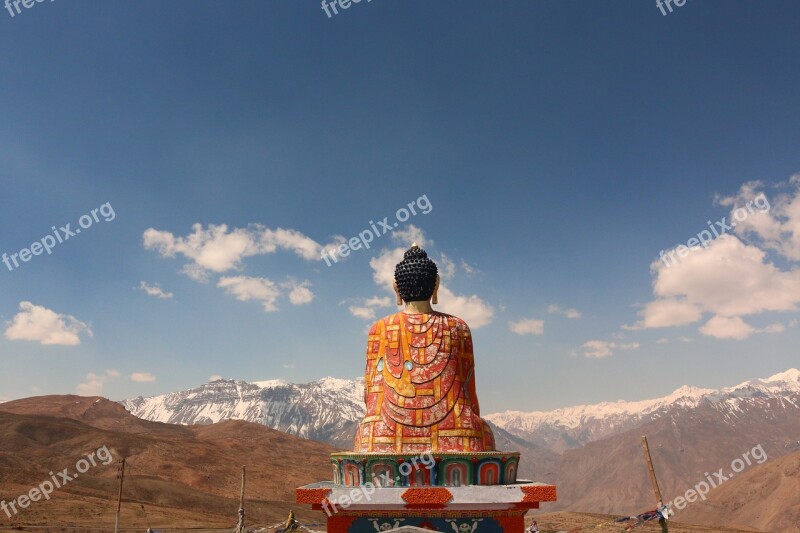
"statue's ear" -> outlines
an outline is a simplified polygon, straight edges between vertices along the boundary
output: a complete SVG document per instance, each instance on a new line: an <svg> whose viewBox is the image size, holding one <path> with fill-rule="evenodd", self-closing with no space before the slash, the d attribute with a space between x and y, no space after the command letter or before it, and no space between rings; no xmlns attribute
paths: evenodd
<svg viewBox="0 0 800 533"><path fill-rule="evenodd" d="M438 292L440 281L440 277L437 275L435 286L431 301L432 304L438 304Z"/></svg>
<svg viewBox="0 0 800 533"><path fill-rule="evenodd" d="M393 284L393 288L396 295L396 304L399 306L403 304L403 301L400 295L398 287L396 281L394 281Z"/></svg>

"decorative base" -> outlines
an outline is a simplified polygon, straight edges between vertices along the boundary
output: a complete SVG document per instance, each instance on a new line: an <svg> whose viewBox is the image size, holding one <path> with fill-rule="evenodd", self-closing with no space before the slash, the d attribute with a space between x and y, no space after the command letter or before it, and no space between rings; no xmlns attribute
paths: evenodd
<svg viewBox="0 0 800 533"><path fill-rule="evenodd" d="M447 487L381 487L371 486L347 487L327 482L323 482L297 488L297 503L311 504L313 509L323 511L327 516L327 532L332 533L379 533L403 526L412 526L447 533L522 533L524 528L524 515L528 510L539 508L539 502L556 501L556 486L539 483L523 482L511 485Z"/></svg>
<svg viewBox="0 0 800 533"><path fill-rule="evenodd" d="M515 484L520 456L519 452L490 451L484 452L443 452L427 451L419 454L339 452L331 454L331 460L334 482L349 486L372 484L379 486L428 486L505 485Z"/></svg>

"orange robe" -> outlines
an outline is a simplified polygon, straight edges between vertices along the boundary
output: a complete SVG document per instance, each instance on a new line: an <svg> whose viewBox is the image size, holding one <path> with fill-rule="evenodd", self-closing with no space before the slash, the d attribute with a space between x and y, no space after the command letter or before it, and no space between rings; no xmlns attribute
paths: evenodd
<svg viewBox="0 0 800 533"><path fill-rule="evenodd" d="M355 440L355 452L414 453L433 451L475 452L494 450L494 437L489 426L481 419L475 385L473 349L470 330L463 320L443 313L411 314L400 312L377 321L370 329L366 351L365 388L366 416L359 425Z"/></svg>

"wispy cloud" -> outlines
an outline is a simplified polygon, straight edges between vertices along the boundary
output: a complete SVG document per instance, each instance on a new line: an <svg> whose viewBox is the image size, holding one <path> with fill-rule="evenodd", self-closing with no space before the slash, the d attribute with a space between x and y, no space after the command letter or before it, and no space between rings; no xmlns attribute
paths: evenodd
<svg viewBox="0 0 800 533"><path fill-rule="evenodd" d="M518 335L527 335L531 334L536 335L542 335L544 332L544 321L542 320L527 318L529 319L523 319L516 321L509 322L509 330Z"/></svg>
<svg viewBox="0 0 800 533"><path fill-rule="evenodd" d="M90 373L86 376L86 380L84 383L80 383L77 387L78 394L84 396L98 396L102 394L104 386L108 381L119 377L120 373L116 370L110 369L103 374Z"/></svg>
<svg viewBox="0 0 800 533"><path fill-rule="evenodd" d="M547 312L551 314L559 314L564 316L570 319L577 319L582 316L581 312L573 308L564 308L561 306L552 304L547 307Z"/></svg>
<svg viewBox="0 0 800 533"><path fill-rule="evenodd" d="M157 283L149 284L145 281L141 281L139 288L143 291L150 296L155 297L161 299L172 299L174 295L172 292L167 292L162 289Z"/></svg>
<svg viewBox="0 0 800 533"><path fill-rule="evenodd" d="M277 285L269 279L243 276L237 276L233 277L224 277L219 280L217 286L224 289L238 300L243 301L255 300L261 303L265 311L269 312L273 312L278 310L276 303L281 293Z"/></svg>
<svg viewBox="0 0 800 533"><path fill-rule="evenodd" d="M638 342L624 343L618 343L609 341L597 340L590 340L583 344L581 347L583 354L586 358L604 358L612 356L615 350L632 350L637 349L641 346Z"/></svg>
<svg viewBox="0 0 800 533"><path fill-rule="evenodd" d="M310 288L310 282L307 281L299 283L294 281L290 281L282 284L282 287L289 290L288 298L293 305L302 305L310 303L314 299L315 295Z"/></svg>
<svg viewBox="0 0 800 533"><path fill-rule="evenodd" d="M365 320L374 320L376 317L376 310L383 308L390 308L394 301L388 296L383 297L376 296L366 299L356 299L355 304L348 307L349 314Z"/></svg>

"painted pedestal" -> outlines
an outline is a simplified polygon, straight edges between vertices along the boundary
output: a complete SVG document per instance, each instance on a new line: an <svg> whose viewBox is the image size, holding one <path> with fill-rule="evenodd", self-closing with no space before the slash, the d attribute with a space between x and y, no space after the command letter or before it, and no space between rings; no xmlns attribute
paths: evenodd
<svg viewBox="0 0 800 533"><path fill-rule="evenodd" d="M472 453L424 453L414 457L400 454L375 454L341 453L331 455L334 482L322 482L297 488L297 502L309 505L327 515L327 532L332 533L380 533L406 525L444 533L522 533L524 529L524 515L528 510L538 508L540 502L556 501L556 488L552 485L517 480L518 452L496 452Z"/></svg>

